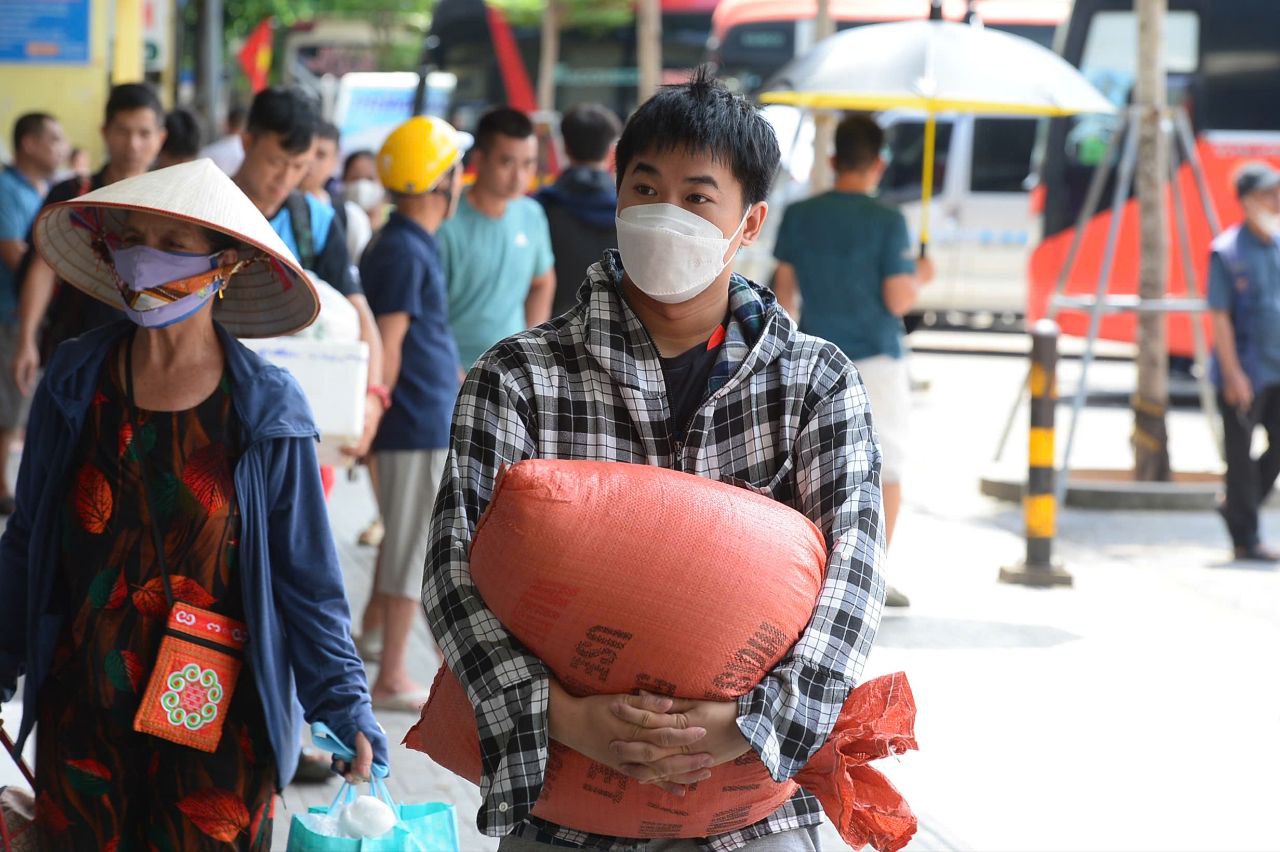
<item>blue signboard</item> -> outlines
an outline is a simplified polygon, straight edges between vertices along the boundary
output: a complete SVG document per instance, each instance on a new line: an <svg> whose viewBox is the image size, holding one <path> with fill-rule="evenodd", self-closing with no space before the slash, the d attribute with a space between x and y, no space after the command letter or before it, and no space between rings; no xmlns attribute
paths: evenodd
<svg viewBox="0 0 1280 852"><path fill-rule="evenodd" d="M90 57L90 0L0 0L0 63L73 64L88 64Z"/></svg>
<svg viewBox="0 0 1280 852"><path fill-rule="evenodd" d="M377 150L390 132L413 114L414 100L419 76L413 72L351 72L341 78L333 116L342 133L342 153L363 149Z"/></svg>

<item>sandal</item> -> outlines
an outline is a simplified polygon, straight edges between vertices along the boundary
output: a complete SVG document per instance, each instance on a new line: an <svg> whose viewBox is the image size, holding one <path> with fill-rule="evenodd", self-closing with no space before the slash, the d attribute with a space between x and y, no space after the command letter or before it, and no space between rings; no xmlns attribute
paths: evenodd
<svg viewBox="0 0 1280 852"><path fill-rule="evenodd" d="M381 520L374 520L367 528L360 533L357 540L359 545L376 548L380 546L385 537L385 526Z"/></svg>
<svg viewBox="0 0 1280 852"><path fill-rule="evenodd" d="M372 703L373 709L381 711L419 714L427 701L430 693L429 689L420 689L379 697L372 697Z"/></svg>
<svg viewBox="0 0 1280 852"><path fill-rule="evenodd" d="M383 647L383 635L380 629L361 634L354 638L355 647L361 658L367 663L380 663Z"/></svg>

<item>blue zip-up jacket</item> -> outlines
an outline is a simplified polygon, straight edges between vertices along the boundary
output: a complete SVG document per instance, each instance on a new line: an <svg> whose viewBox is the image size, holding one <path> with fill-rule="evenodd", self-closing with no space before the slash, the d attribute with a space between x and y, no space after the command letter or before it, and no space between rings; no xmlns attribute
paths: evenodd
<svg viewBox="0 0 1280 852"><path fill-rule="evenodd" d="M373 713L364 669L351 641L349 608L324 501L315 446L317 434L308 405L292 376L260 359L218 326L245 448L233 474L243 524L239 564L250 640L238 688L258 688L283 789L297 767L300 729L296 708L300 699L307 720L325 722L346 744L353 744L358 730L370 738L376 763L387 765L387 740ZM68 470L106 358L132 325L120 321L68 342L57 350L34 397L17 485L16 508L0 541L0 691L6 700L13 695L18 675L25 673L24 712L17 742L19 749L37 721L37 701L63 627L67 602L51 599L59 557L57 520L69 480Z"/></svg>

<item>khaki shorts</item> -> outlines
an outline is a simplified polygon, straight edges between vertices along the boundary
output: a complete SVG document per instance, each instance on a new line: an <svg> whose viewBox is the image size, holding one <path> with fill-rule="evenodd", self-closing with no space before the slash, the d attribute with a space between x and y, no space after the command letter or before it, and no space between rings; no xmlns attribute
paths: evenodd
<svg viewBox="0 0 1280 852"><path fill-rule="evenodd" d="M379 507L385 528L385 536L380 548L376 576L376 591L388 596L415 599L421 599L424 567L429 545L431 521L438 488L445 469L448 451L441 450L375 452L378 484L377 492Z"/></svg>
<svg viewBox="0 0 1280 852"><path fill-rule="evenodd" d="M906 359L886 356L875 356L853 362L860 373L871 404L872 421L875 427L882 455L882 482L889 484L901 482L910 438L910 377Z"/></svg>

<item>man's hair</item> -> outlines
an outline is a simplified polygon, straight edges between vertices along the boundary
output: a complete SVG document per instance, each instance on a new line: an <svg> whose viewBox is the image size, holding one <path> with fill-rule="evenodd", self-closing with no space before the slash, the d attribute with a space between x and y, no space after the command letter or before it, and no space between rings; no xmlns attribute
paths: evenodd
<svg viewBox="0 0 1280 852"><path fill-rule="evenodd" d="M229 108L226 120L227 127L234 132L239 132L244 129L248 115L248 111L246 107L238 103L233 105Z"/></svg>
<svg viewBox="0 0 1280 852"><path fill-rule="evenodd" d="M349 154L344 160L342 174L345 181L348 174L355 161L362 158L367 157L376 161L376 155L372 150L366 149L360 149Z"/></svg>
<svg viewBox="0 0 1280 852"><path fill-rule="evenodd" d="M20 116L15 123L13 129L13 153L15 158L21 149L22 142L28 138L40 136L44 133L48 122L56 121L55 117L47 113L39 112L32 112Z"/></svg>
<svg viewBox="0 0 1280 852"><path fill-rule="evenodd" d="M852 113L842 119L836 128L834 150L837 171L861 171L873 165L879 158L884 145L885 137L884 131L870 115L863 113Z"/></svg>
<svg viewBox="0 0 1280 852"><path fill-rule="evenodd" d="M166 138L160 153L179 159L192 159L199 153L201 137L200 125L195 115L189 109L177 108L168 113L165 119Z"/></svg>
<svg viewBox="0 0 1280 852"><path fill-rule="evenodd" d="M137 83L116 85L111 89L106 106L104 123L109 125L119 113L146 109L152 109L159 123L164 121L165 112L158 96L149 85Z"/></svg>
<svg viewBox="0 0 1280 852"><path fill-rule="evenodd" d="M334 142L335 144L339 143L341 134L339 128L331 122L325 121L321 121L318 126L316 134L317 138Z"/></svg>
<svg viewBox="0 0 1280 852"><path fill-rule="evenodd" d="M718 162L728 165L742 187L744 204L749 205L764 200L775 177L780 159L779 146L772 126L746 98L732 93L721 83L713 78L704 65L688 83L665 86L637 109L625 126L616 148L617 182L619 187L632 160L646 153L678 150L708 155Z"/></svg>
<svg viewBox="0 0 1280 852"><path fill-rule="evenodd" d="M599 162L607 157L610 146L618 140L622 130L621 122L613 111L599 104L583 104L571 108L564 116L561 122L561 132L568 157L576 162Z"/></svg>
<svg viewBox="0 0 1280 852"><path fill-rule="evenodd" d="M267 133L277 134L282 148L290 154L300 154L309 150L318 131L320 119L312 103L297 90L281 87L272 87L264 90L255 97L249 112L247 127L249 134L256 135Z"/></svg>
<svg viewBox="0 0 1280 852"><path fill-rule="evenodd" d="M486 112L478 122L475 135L475 145L477 149L488 152L496 136L504 136L520 140L526 139L534 135L534 126L526 114L510 107L499 107Z"/></svg>

